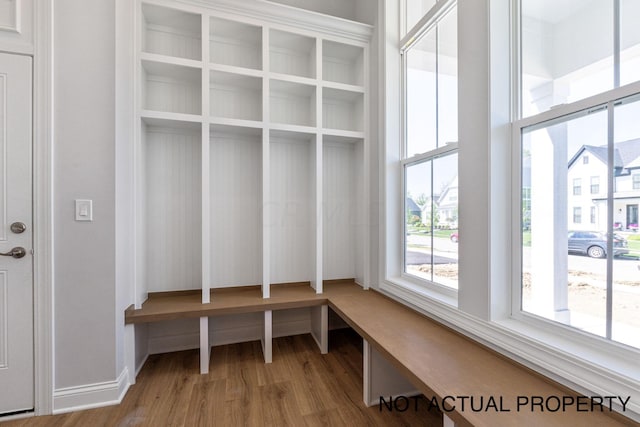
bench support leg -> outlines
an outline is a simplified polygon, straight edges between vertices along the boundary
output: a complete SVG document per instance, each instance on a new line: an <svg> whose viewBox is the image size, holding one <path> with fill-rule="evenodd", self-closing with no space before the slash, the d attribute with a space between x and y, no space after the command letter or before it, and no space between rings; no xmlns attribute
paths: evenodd
<svg viewBox="0 0 640 427"><path fill-rule="evenodd" d="M415 396L420 394L410 382L373 347L363 338L363 399L366 406L378 405L381 397L388 400L392 397L403 396Z"/></svg>
<svg viewBox="0 0 640 427"><path fill-rule="evenodd" d="M312 336L318 345L322 354L328 354L328 305L323 305L321 306L311 308L311 332Z"/></svg>
<svg viewBox="0 0 640 427"><path fill-rule="evenodd" d="M264 357L265 363L272 363L272 339L273 335L272 322L272 310L268 310L264 312L264 324L262 342L263 353Z"/></svg>
<svg viewBox="0 0 640 427"><path fill-rule="evenodd" d="M210 347L209 340L209 322L208 317L200 317L200 374L207 374L209 371Z"/></svg>
<svg viewBox="0 0 640 427"><path fill-rule="evenodd" d="M455 427L455 422L445 414L443 414L443 427Z"/></svg>

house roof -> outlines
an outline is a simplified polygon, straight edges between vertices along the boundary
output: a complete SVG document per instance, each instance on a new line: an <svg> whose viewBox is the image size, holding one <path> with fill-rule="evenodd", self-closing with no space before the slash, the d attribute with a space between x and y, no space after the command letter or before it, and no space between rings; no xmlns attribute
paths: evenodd
<svg viewBox="0 0 640 427"><path fill-rule="evenodd" d="M614 144L614 165L615 169L634 168L640 166L640 139L634 139ZM607 164L608 154L608 149L606 145L601 146L583 145L569 161L568 164L569 169L577 159L581 156L584 151L588 152L605 164Z"/></svg>
<svg viewBox="0 0 640 427"><path fill-rule="evenodd" d="M406 211L409 212L421 212L421 208L416 204L414 200L409 197L407 197L406 200Z"/></svg>

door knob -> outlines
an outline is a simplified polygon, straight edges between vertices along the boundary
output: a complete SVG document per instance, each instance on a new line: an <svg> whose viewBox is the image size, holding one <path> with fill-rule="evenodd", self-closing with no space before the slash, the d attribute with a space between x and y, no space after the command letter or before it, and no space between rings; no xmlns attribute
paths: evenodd
<svg viewBox="0 0 640 427"><path fill-rule="evenodd" d="M26 251L25 248L21 247L14 247L8 252L4 253L0 253L0 256L10 256L17 259L24 257L26 255Z"/></svg>

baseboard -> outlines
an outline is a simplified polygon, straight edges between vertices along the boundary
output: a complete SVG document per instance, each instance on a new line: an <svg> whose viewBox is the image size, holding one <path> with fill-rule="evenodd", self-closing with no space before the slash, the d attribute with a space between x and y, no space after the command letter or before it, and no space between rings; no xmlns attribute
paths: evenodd
<svg viewBox="0 0 640 427"><path fill-rule="evenodd" d="M119 404L122 400L130 385L128 369L125 367L121 373L115 381L104 382L58 389L54 390L53 397L53 414L57 414Z"/></svg>

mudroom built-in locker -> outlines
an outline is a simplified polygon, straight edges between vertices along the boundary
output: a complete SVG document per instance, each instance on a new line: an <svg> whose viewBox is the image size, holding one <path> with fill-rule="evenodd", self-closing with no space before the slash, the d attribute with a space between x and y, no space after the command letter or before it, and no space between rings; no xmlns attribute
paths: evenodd
<svg viewBox="0 0 640 427"><path fill-rule="evenodd" d="M258 296L269 300L275 290L302 285L319 294L333 284L351 282L365 288L369 287L370 263L369 158L371 149L369 100L371 24L293 8L272 2L247 7L240 3L136 1L132 31L136 41L132 61L136 91L133 147L135 201L135 256L136 274L133 310L142 308L148 298L198 292L203 304L215 301L218 291L260 290ZM311 332L312 326L327 320L326 309L294 308L155 322L135 326L136 370L148 354L200 346L203 359L212 345L262 338L266 361L270 359L270 338L276 336Z"/></svg>

